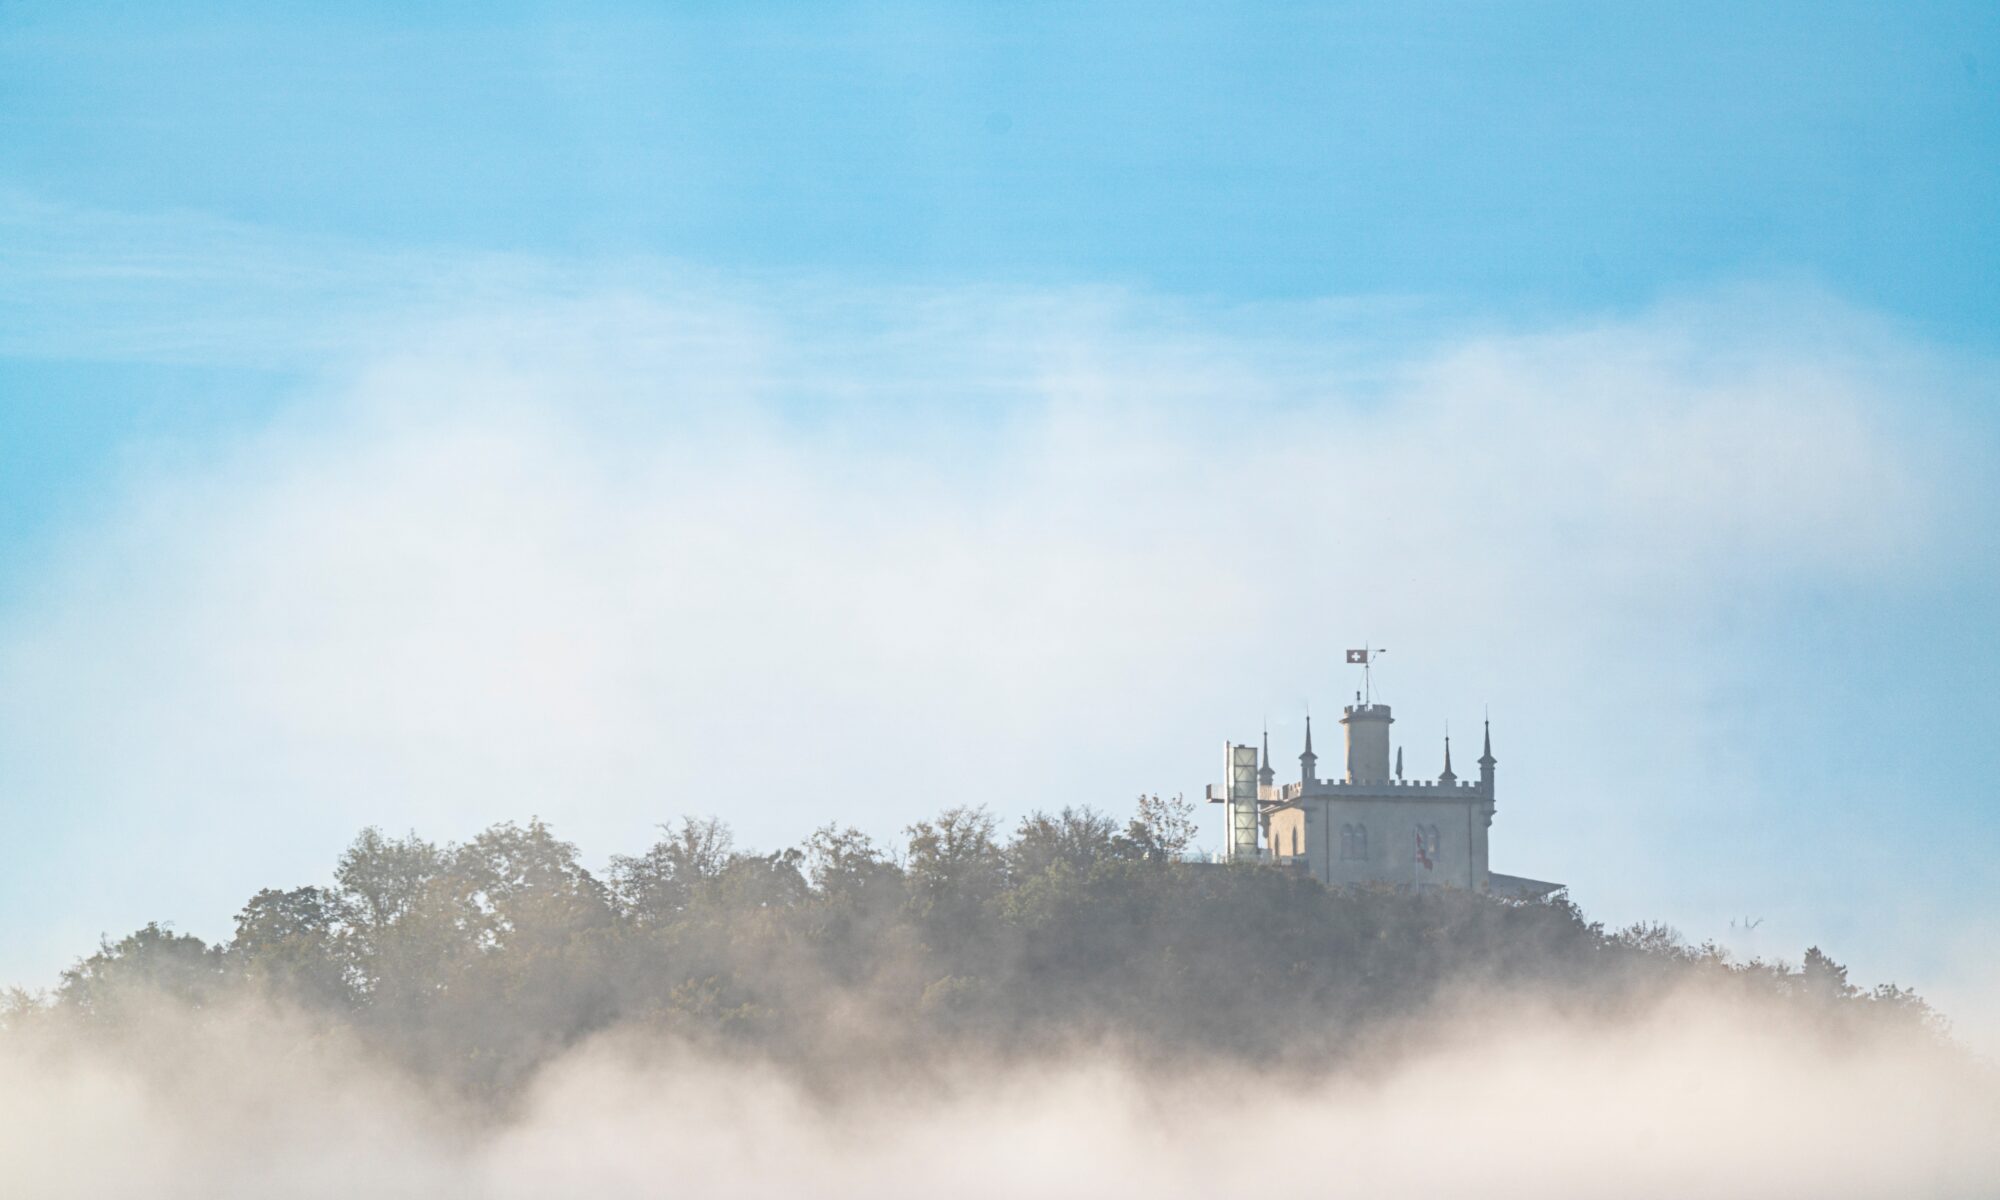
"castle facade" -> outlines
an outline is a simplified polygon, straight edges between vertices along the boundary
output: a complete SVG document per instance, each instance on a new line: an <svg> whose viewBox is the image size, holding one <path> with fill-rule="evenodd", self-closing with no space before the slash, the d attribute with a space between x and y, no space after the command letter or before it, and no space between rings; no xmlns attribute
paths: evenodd
<svg viewBox="0 0 2000 1200"><path fill-rule="evenodd" d="M1262 746L1228 745L1228 782L1209 788L1209 799L1226 805L1226 859L1235 862L1261 862L1302 870L1332 886L1378 885L1417 890L1455 888L1517 899L1537 898L1560 890L1560 884L1493 872L1489 865L1489 835L1495 812L1495 767L1489 724L1485 731L1476 780L1460 780L1452 768L1450 741L1446 738L1443 771L1435 780L1409 781L1402 776L1400 751L1391 770L1391 707L1358 699L1343 710L1346 748L1344 772L1337 778L1320 778L1309 717L1298 782L1277 784L1266 733Z"/></svg>

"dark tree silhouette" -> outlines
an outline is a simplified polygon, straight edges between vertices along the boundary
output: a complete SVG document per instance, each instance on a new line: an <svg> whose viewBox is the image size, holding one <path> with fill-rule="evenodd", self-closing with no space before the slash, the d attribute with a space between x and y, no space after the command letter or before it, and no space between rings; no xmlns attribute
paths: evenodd
<svg viewBox="0 0 2000 1200"><path fill-rule="evenodd" d="M724 1051L778 1057L804 1070L897 1069L942 1053L1009 1055L1059 1052L1085 1041L1160 1060L1219 1058L1298 1070L1320 1070L1439 1000L1474 988L1487 997L1527 996L1554 1010L1624 1012L1687 986L1722 986L1842 1031L1888 1026L1941 1037L1942 1023L1918 995L1891 984L1863 991L1816 946L1796 969L1772 962L1735 963L1713 944L1690 945L1669 927L1644 923L1610 934L1561 897L1523 905L1460 892L1330 889L1297 872L1186 861L1193 819L1185 801L1143 797L1127 824L1081 806L1028 814L1004 841L992 813L962 806L911 826L899 859L855 829L823 826L797 850L739 853L720 821L684 818L641 855L613 857L601 880L542 821L498 825L456 847L364 830L336 863L331 886L261 891L246 903L223 947L152 924L79 960L46 1005L12 992L0 1008L0 1026L69 1018L102 1026L159 999L202 1010L239 996L274 999L335 1021L416 1072L477 1092L500 1093L565 1046L612 1026L652 1027Z"/></svg>

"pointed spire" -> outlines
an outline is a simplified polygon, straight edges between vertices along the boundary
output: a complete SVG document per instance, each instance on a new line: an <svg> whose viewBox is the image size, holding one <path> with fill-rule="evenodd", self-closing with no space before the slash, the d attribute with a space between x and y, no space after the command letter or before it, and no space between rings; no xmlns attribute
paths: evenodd
<svg viewBox="0 0 2000 1200"><path fill-rule="evenodd" d="M1306 714L1305 734L1305 748L1300 757L1303 781L1309 783L1316 779L1316 756L1313 750L1310 714Z"/></svg>
<svg viewBox="0 0 2000 1200"><path fill-rule="evenodd" d="M1260 785L1269 786L1273 784L1275 777L1275 772L1271 764L1271 756L1269 744L1268 725L1266 725L1263 732L1260 768L1258 774Z"/></svg>
<svg viewBox="0 0 2000 1200"><path fill-rule="evenodd" d="M1484 749L1478 763L1480 770L1480 784L1490 801L1493 793L1495 773L1494 769L1497 761L1492 752L1489 720L1485 724Z"/></svg>
<svg viewBox="0 0 2000 1200"><path fill-rule="evenodd" d="M1402 747L1398 746L1396 753L1396 762L1395 771L1396 777L1399 782L1404 779L1404 775L1403 754Z"/></svg>
<svg viewBox="0 0 2000 1200"><path fill-rule="evenodd" d="M1452 769L1451 762L1450 739L1447 733L1445 740L1444 768L1439 778L1439 782L1449 784L1455 782L1457 777Z"/></svg>

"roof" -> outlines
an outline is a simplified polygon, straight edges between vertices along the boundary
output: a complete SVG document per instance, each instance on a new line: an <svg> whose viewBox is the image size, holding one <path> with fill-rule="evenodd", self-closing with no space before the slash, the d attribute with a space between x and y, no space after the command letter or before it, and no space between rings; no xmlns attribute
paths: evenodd
<svg viewBox="0 0 2000 1200"><path fill-rule="evenodd" d="M1520 900L1531 900L1540 899L1564 889L1566 885L1496 872L1489 872L1489 894L1505 899Z"/></svg>

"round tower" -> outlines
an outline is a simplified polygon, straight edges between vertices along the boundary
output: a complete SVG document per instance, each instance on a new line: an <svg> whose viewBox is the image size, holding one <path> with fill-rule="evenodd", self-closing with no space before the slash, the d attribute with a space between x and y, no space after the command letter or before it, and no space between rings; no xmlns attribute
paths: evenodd
<svg viewBox="0 0 2000 1200"><path fill-rule="evenodd" d="M1345 707L1342 723L1346 728L1347 762L1346 782L1361 784L1386 784L1390 778L1390 726L1393 722L1390 707L1384 704L1359 703Z"/></svg>

